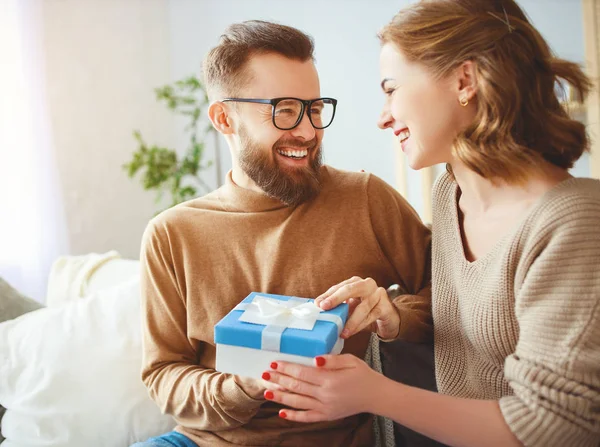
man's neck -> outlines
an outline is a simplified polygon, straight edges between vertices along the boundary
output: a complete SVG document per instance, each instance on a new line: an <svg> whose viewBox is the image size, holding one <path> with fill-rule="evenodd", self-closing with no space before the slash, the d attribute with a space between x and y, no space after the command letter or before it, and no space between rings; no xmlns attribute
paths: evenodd
<svg viewBox="0 0 600 447"><path fill-rule="evenodd" d="M240 187L246 189L262 193L265 192L259 187L256 184L240 167L235 165L232 168L232 179L235 184Z"/></svg>

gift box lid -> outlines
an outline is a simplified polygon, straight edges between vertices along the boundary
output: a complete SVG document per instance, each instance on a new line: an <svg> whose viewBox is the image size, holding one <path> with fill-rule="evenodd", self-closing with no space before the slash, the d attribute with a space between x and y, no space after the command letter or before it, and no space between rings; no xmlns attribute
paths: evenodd
<svg viewBox="0 0 600 447"><path fill-rule="evenodd" d="M338 327L334 322L317 320L312 331L300 329L286 328L281 335L280 352L310 357L327 354L331 352L338 339ZM266 325L243 322L238 320L245 311L234 309L215 325L214 332L214 339L216 344L224 344L257 349L261 349L262 341L262 333ZM256 296L260 296L285 301L291 300L289 296L253 292L241 302L250 304ZM333 309L321 313L339 316L344 324L348 317L348 304L343 304Z"/></svg>

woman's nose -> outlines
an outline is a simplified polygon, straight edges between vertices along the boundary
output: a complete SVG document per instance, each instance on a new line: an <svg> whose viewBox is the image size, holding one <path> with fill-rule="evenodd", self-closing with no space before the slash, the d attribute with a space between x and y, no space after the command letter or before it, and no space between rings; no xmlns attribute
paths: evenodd
<svg viewBox="0 0 600 447"><path fill-rule="evenodd" d="M385 129L392 126L391 125L392 121L393 121L392 117L387 108L385 108L382 112L379 118L378 123L378 127L381 129Z"/></svg>

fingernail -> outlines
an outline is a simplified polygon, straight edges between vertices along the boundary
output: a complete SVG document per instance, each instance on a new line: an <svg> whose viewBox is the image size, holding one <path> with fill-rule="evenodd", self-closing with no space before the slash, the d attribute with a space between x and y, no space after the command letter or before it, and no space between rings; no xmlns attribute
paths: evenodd
<svg viewBox="0 0 600 447"><path fill-rule="evenodd" d="M272 391L268 390L267 389L264 393L264 395L265 399L270 400L272 400L274 397L274 395Z"/></svg>
<svg viewBox="0 0 600 447"><path fill-rule="evenodd" d="M287 418L287 415L285 411L282 410L279 412L279 416L282 418Z"/></svg>
<svg viewBox="0 0 600 447"><path fill-rule="evenodd" d="M316 365L319 367L321 367L325 365L326 361L324 357L319 356L315 358Z"/></svg>
<svg viewBox="0 0 600 447"><path fill-rule="evenodd" d="M349 336L350 332L347 330L343 330L341 334L341 337L345 338Z"/></svg>
<svg viewBox="0 0 600 447"><path fill-rule="evenodd" d="M275 362L272 362L270 365L271 369L276 370L278 366L279 365Z"/></svg>
<svg viewBox="0 0 600 447"><path fill-rule="evenodd" d="M271 376L268 372L264 372L262 375L262 379L267 380L267 381L270 380Z"/></svg>
<svg viewBox="0 0 600 447"><path fill-rule="evenodd" d="M361 169L360 172L365 172L365 170Z"/></svg>
<svg viewBox="0 0 600 447"><path fill-rule="evenodd" d="M323 309L325 309L329 306L330 302L329 300L324 300L320 303L320 307Z"/></svg>

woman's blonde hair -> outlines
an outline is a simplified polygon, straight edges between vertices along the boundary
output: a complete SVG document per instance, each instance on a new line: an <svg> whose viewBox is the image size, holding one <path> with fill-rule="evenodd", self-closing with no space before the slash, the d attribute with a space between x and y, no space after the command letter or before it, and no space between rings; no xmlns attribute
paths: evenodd
<svg viewBox="0 0 600 447"><path fill-rule="evenodd" d="M513 0L424 0L400 11L379 35L382 44L390 43L396 46L408 60L423 65L437 78L443 78L465 61L474 62L478 90L476 96L477 115L473 122L458 136L453 147L454 155L473 171L488 179L501 179L513 183L521 183L542 159L568 170L584 151L589 150L589 142L584 125L570 117L556 95L557 80L567 81L583 102L591 87L591 82L578 65L555 57L546 42L530 22L519 6Z"/></svg>

